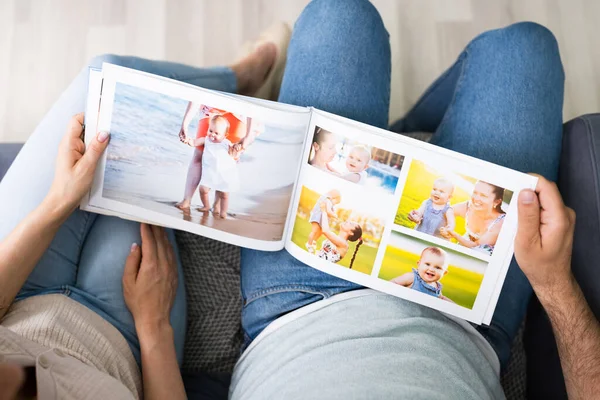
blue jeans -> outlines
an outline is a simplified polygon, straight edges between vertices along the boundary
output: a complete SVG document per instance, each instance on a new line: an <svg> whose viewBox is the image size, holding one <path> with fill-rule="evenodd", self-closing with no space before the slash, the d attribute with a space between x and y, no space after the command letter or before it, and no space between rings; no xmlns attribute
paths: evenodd
<svg viewBox="0 0 600 400"><path fill-rule="evenodd" d="M469 44L452 67L435 82L403 119L392 126L397 132L420 131L434 132L432 143L524 172L536 172L552 180L557 178L562 130L562 111L564 76L556 40L546 28L533 23L519 23L505 28L482 33ZM296 23L288 52L288 59L279 100L286 103L315 107L382 128L387 128L390 90L390 53L388 35L377 11L369 2L361 0L314 0L306 8ZM242 294L244 302L242 322L248 343L276 318L308 304L361 286L331 276L302 264L284 251L272 253L243 249L241 271ZM532 288L513 259L490 327L478 328L495 350L503 366L508 362L512 342L524 317Z"/></svg>
<svg viewBox="0 0 600 400"><path fill-rule="evenodd" d="M118 329L126 339L136 359L140 364L140 348L133 319L125 304L121 280L125 261L132 243L141 243L139 223L77 210L64 223L17 296L16 301L35 295L58 293L68 296L94 311ZM71 116L84 110L87 92L88 68L85 68L63 94L38 126L23 148L0 185L0 240L6 237L22 219L41 203L49 188L52 181L57 148ZM123 57L108 55L94 58L89 66L101 67L102 62L108 62L142 70L199 85L226 91L235 91L237 80L229 68L199 69L178 64L145 60L133 57ZM178 254L176 250L179 273L179 284L171 316L178 362L182 364L186 327L186 307L184 279ZM168 231L170 241L176 246L173 231Z"/></svg>

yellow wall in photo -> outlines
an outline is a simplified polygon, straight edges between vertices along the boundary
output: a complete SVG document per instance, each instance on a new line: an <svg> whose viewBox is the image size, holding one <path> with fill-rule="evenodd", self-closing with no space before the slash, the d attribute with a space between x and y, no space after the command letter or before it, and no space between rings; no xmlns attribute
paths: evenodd
<svg viewBox="0 0 600 400"><path fill-rule="evenodd" d="M399 225L412 229L417 225L408 219L408 215L412 210L416 210L421 206L422 202L430 198L432 188L435 180L444 176L442 172L429 167L421 161L413 160L410 165L410 168L397 211L394 222ZM454 193L450 200L451 205L466 201L470 198L470 193L455 185ZM465 234L465 222L463 217L456 217L456 226L455 231L461 235Z"/></svg>
<svg viewBox="0 0 600 400"><path fill-rule="evenodd" d="M475 300L483 279L483 274L467 270L451 264L448 269L448 273L439 281L443 285L442 294L461 306L472 309ZM379 274L379 278L388 281L401 275L407 272L411 272L413 267L416 269L420 254L415 253L391 246L386 247L385 254Z"/></svg>

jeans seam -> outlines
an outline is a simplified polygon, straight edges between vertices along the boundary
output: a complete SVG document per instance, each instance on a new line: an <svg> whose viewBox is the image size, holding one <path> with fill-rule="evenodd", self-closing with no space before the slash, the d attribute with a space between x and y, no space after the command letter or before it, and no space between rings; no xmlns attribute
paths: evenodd
<svg viewBox="0 0 600 400"><path fill-rule="evenodd" d="M272 294L287 293L293 291L299 291L312 294L319 295L323 296L324 299L328 297L327 293L321 292L313 289L313 288L303 285L281 285L283 286L278 286L267 289L260 290L245 298L244 301L244 306L248 305L254 301Z"/></svg>

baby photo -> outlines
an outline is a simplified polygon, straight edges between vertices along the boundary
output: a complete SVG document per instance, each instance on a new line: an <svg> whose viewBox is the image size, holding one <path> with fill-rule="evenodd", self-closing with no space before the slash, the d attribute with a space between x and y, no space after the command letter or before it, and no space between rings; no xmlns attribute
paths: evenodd
<svg viewBox="0 0 600 400"><path fill-rule="evenodd" d="M412 160L395 218L395 224L459 244L476 251L491 255L501 230L513 193L491 183L447 170L436 169L420 161Z"/></svg>
<svg viewBox="0 0 600 400"><path fill-rule="evenodd" d="M103 197L152 210L171 217L238 235L261 240L274 241L281 240L297 172L291 160L298 160L304 137L303 131L272 125L248 116L140 88L119 83L116 87L111 125L111 140L108 148L104 180Z"/></svg>
<svg viewBox="0 0 600 400"><path fill-rule="evenodd" d="M367 274L371 273L385 224L383 217L379 210L383 208L372 201L366 200L364 195L358 190L349 190L346 185L335 186L336 179L329 180L317 180L302 187L292 235L292 242L305 251L327 261Z"/></svg>
<svg viewBox="0 0 600 400"><path fill-rule="evenodd" d="M381 189L392 195L395 191L402 166L404 157L400 155L355 141L341 134L337 134L317 126L312 141L308 163L316 168L353 183L374 189Z"/></svg>
<svg viewBox="0 0 600 400"><path fill-rule="evenodd" d="M404 287L471 309L473 305L482 282L487 263L478 259L420 239L392 231L385 253L379 273L379 278Z"/></svg>

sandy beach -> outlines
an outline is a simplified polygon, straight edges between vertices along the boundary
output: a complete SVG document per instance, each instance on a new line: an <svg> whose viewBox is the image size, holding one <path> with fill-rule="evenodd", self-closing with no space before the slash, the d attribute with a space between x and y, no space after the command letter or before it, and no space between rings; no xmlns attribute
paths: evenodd
<svg viewBox="0 0 600 400"><path fill-rule="evenodd" d="M131 196L124 196L124 192L105 191L105 196L118 201L148 209L168 216L184 220L192 224L198 224L225 232L260 240L277 241L282 240L287 209L283 209L282 205L289 204L291 197L291 188L285 188L266 197L248 213L229 213L226 219L216 217L210 212L199 212L200 204L192 204L189 212L185 212L175 207L175 201L157 201Z"/></svg>

